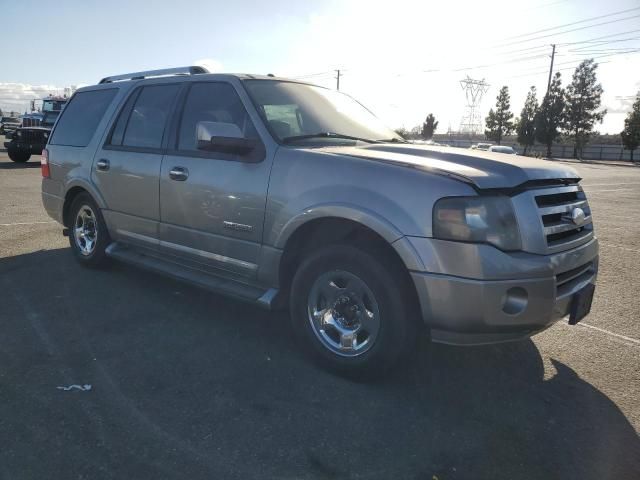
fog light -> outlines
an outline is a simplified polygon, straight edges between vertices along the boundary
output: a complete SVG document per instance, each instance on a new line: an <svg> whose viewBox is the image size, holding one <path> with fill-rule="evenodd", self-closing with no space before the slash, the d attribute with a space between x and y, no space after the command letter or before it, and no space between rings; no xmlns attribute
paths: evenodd
<svg viewBox="0 0 640 480"><path fill-rule="evenodd" d="M522 313L526 309L528 302L528 294L526 290L520 287L512 287L506 293L503 302L502 310L509 315L516 315Z"/></svg>

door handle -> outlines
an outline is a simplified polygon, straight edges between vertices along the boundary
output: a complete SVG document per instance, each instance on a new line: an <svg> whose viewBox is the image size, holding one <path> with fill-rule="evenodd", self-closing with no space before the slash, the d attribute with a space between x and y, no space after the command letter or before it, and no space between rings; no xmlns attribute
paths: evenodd
<svg viewBox="0 0 640 480"><path fill-rule="evenodd" d="M189 174L187 169L183 167L173 167L170 171L169 173L169 177L173 180L180 181L185 181L188 177Z"/></svg>
<svg viewBox="0 0 640 480"><path fill-rule="evenodd" d="M110 166L109 160L105 159L101 159L96 162L96 166L98 170L105 171L109 170Z"/></svg>

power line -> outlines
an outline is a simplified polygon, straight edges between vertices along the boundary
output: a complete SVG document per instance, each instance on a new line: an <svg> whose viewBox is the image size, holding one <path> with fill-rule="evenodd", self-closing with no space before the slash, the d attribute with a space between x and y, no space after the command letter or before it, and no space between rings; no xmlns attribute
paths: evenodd
<svg viewBox="0 0 640 480"><path fill-rule="evenodd" d="M505 38L505 40L520 38L536 34L558 29L583 23L595 20L599 20L605 18L626 13L633 11L640 10L640 7L633 8L608 14L581 20L574 22L558 26L543 29L527 33Z"/></svg>
<svg viewBox="0 0 640 480"><path fill-rule="evenodd" d="M640 35L639 37L633 37L624 39L607 41L599 42L594 42L588 45L573 49L570 49L569 52L573 52L585 50L596 47L607 45L614 43L626 42L640 39Z"/></svg>
<svg viewBox="0 0 640 480"><path fill-rule="evenodd" d="M614 37L629 34L640 32L640 29L633 30L624 32L619 32L585 40L581 41L560 43L557 45L561 46L565 46L574 45L592 42L595 42L602 39Z"/></svg>
<svg viewBox="0 0 640 480"><path fill-rule="evenodd" d="M490 64L471 66L473 67L458 68L450 71L456 72L475 69L486 68L495 66L499 65L503 65L512 63L516 63L524 61L533 60L549 56L545 53L546 54L539 54L527 57L516 58L514 59L509 59L505 61Z"/></svg>
<svg viewBox="0 0 640 480"><path fill-rule="evenodd" d="M545 75L549 72L545 69L534 72L527 73L505 77L505 79L519 78L523 77L532 76L539 76L545 74ZM580 64L579 60L577 64L569 67L560 68L555 70L555 72L570 70L574 69ZM598 62L598 65L604 64L611 63L611 61L605 61L601 62Z"/></svg>
<svg viewBox="0 0 640 480"><path fill-rule="evenodd" d="M330 70L326 71L315 73L292 76L289 78L296 79L300 79L314 77L321 76L325 76L331 74L335 73L334 72L333 70Z"/></svg>
<svg viewBox="0 0 640 480"><path fill-rule="evenodd" d="M640 17L640 14L632 16L600 23L576 28L562 31L540 36L508 43L498 46L507 46L530 42L536 40L555 36L573 32L586 29L619 22L629 20Z"/></svg>

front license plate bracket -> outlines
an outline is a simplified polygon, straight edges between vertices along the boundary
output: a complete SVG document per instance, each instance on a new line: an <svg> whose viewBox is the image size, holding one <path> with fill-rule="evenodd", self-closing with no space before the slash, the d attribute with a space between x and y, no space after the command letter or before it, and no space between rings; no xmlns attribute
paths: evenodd
<svg viewBox="0 0 640 480"><path fill-rule="evenodd" d="M574 296L571 303L569 321L569 325L575 325L588 315L591 309L593 299L595 290L595 285L590 283L577 292Z"/></svg>

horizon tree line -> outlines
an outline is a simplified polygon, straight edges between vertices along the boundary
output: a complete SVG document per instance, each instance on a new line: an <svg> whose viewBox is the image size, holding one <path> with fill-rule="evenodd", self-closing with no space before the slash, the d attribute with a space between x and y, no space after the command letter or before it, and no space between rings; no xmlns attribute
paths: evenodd
<svg viewBox="0 0 640 480"><path fill-rule="evenodd" d="M485 137L499 145L506 136L516 133L518 143L523 146L525 156L529 148L537 142L546 146L546 155L550 158L552 143L562 135L574 141L573 158L581 158L583 149L588 143L596 125L602 122L608 110L601 108L602 86L597 81L596 73L598 65L593 59L587 59L579 64L573 74L571 82L566 88L562 87L560 72L556 72L541 103L538 102L536 86L530 87L519 117L515 119L511 111L510 98L508 86L502 86L496 98L495 108L490 109L485 120ZM625 148L630 150L632 162L634 150L640 146L640 91L625 122L625 126L620 135ZM423 124L408 131L404 128L396 131L403 136L416 136L426 139L432 138L439 124L431 112Z"/></svg>

